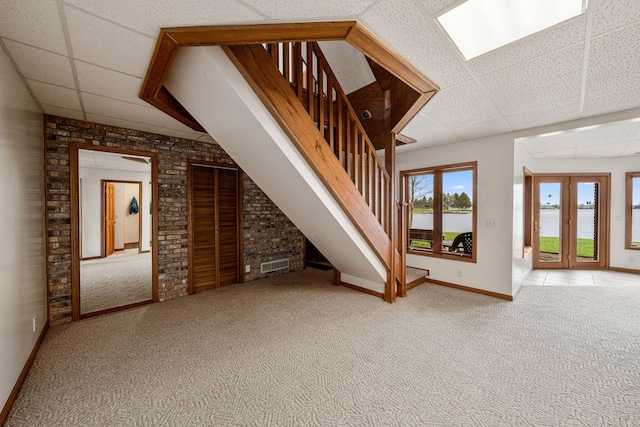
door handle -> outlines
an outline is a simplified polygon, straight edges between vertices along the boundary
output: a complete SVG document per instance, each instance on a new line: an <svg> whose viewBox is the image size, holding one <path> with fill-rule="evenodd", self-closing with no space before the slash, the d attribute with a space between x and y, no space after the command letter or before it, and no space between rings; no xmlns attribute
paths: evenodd
<svg viewBox="0 0 640 427"><path fill-rule="evenodd" d="M536 221L534 221L534 232L537 233L539 232L538 222Z"/></svg>

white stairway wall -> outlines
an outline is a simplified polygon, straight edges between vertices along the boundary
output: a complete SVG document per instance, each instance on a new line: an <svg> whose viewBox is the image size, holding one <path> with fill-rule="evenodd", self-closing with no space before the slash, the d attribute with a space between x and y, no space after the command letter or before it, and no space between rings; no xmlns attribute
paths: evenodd
<svg viewBox="0 0 640 427"><path fill-rule="evenodd" d="M173 63L165 85L172 94L290 219L341 272L351 279L353 284L382 293L386 279L386 269L350 220L239 72L220 47L203 47L181 48Z"/></svg>

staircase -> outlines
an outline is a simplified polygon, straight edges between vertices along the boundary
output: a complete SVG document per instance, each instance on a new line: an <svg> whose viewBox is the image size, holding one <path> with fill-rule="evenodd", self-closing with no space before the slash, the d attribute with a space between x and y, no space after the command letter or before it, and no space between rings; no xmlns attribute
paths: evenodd
<svg viewBox="0 0 640 427"><path fill-rule="evenodd" d="M309 42L183 48L177 54L164 83L169 92L220 145L319 249L341 273L341 281L391 300L395 297L396 263L400 258L390 239L392 219L391 179L316 43Z"/></svg>

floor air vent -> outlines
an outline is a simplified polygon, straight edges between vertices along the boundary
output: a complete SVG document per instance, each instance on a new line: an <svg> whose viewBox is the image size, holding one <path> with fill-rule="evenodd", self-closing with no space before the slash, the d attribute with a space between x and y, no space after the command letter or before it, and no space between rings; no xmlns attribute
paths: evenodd
<svg viewBox="0 0 640 427"><path fill-rule="evenodd" d="M261 263L260 268L260 273L266 273L275 271L283 269L289 268L289 259L283 259L263 263Z"/></svg>

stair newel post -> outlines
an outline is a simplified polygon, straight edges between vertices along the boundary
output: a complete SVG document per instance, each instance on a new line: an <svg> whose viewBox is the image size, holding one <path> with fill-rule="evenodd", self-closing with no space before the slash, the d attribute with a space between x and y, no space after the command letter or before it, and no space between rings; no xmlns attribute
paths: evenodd
<svg viewBox="0 0 640 427"><path fill-rule="evenodd" d="M385 200L385 221L391 228L387 228L391 241L389 257L389 268L387 280L385 287L385 300L388 302L395 302L397 290L396 283L396 258L395 256L397 248L397 222L395 204L395 187L394 183L395 175L395 165L396 161L395 154L395 135L391 130L391 91L388 89L384 91L384 109L385 127L388 132L388 136L385 147L385 167L389 177L389 183Z"/></svg>

